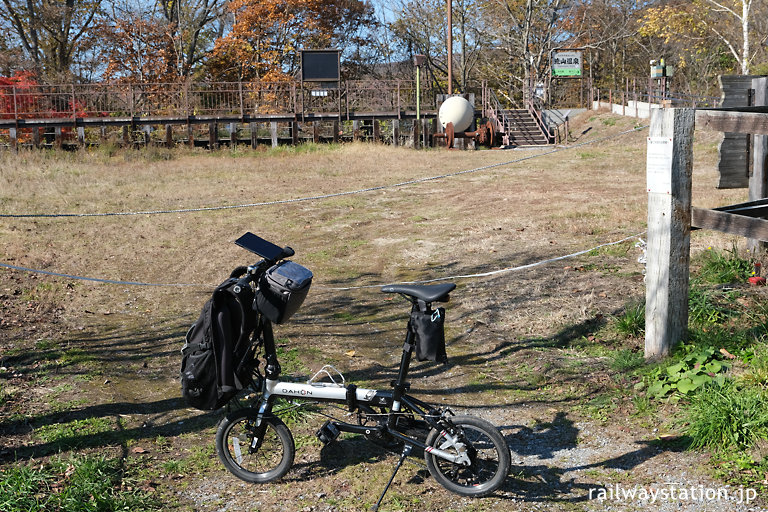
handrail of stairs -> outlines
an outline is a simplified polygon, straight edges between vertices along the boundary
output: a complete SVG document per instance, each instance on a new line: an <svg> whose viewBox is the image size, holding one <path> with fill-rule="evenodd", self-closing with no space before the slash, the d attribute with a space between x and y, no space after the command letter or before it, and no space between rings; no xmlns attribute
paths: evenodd
<svg viewBox="0 0 768 512"><path fill-rule="evenodd" d="M541 132L546 138L549 144L554 143L555 139L555 134L551 130L547 123L544 120L540 108L537 109L532 98L529 98L528 103L528 110L531 114L536 120L539 128Z"/></svg>

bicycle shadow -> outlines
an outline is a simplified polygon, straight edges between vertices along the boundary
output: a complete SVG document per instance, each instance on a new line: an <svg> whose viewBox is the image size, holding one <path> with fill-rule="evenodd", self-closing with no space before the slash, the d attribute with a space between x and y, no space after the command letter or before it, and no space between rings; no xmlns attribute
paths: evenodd
<svg viewBox="0 0 768 512"><path fill-rule="evenodd" d="M636 449L613 457L591 462L578 463L578 459L587 455L568 452L577 449L579 432L574 422L563 412L557 412L551 422L534 427L507 425L498 428L503 432L507 431L505 438L512 452L512 468L504 485L500 490L502 499L512 500L517 503L560 502L578 503L587 501L606 487L598 481L585 481L585 476L591 477L590 470L611 470L627 472L665 452L677 452L686 450L685 443L663 443L653 440L638 440L633 443L640 446ZM566 463L558 466L558 460Z"/></svg>

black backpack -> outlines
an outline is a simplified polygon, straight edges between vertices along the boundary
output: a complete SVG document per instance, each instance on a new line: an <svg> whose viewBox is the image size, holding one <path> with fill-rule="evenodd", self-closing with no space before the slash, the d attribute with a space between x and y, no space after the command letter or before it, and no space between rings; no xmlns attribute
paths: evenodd
<svg viewBox="0 0 768 512"><path fill-rule="evenodd" d="M237 279L230 278L217 287L204 306L200 316L187 332L186 341L182 349L181 380L182 396L191 407L203 410L214 410L223 406L241 390L252 383L254 366L257 362L254 356L256 347L251 338L257 323L257 312L253 310L254 293L250 286L240 286L237 294L234 290Z"/></svg>

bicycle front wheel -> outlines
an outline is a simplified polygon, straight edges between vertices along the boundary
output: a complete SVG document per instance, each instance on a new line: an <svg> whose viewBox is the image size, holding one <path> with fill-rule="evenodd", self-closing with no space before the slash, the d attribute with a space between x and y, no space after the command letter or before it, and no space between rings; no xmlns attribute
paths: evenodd
<svg viewBox="0 0 768 512"><path fill-rule="evenodd" d="M462 496L479 497L491 494L503 484L509 471L510 463L510 451L499 431L490 423L482 419L469 416L455 416L450 419L456 441L449 441L445 430L431 429L426 441L427 446L458 455L466 450L471 465L455 463L439 457L425 450L425 458L428 470L435 480L448 490Z"/></svg>
<svg viewBox="0 0 768 512"><path fill-rule="evenodd" d="M267 483L279 479L287 473L293 463L295 452L294 441L289 429L279 418L273 416L264 418L264 433L260 445L255 441L257 413L256 409L246 408L229 413L220 423L216 435L216 448L220 460L229 471L242 480L253 483Z"/></svg>

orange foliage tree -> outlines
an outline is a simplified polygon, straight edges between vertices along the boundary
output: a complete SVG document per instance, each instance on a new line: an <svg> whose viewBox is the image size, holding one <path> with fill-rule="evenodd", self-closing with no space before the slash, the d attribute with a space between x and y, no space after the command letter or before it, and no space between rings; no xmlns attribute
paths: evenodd
<svg viewBox="0 0 768 512"><path fill-rule="evenodd" d="M369 2L352 0L230 0L229 7L235 19L232 29L227 35L217 40L207 66L209 77L218 80L242 80L285 81L296 74L298 66L298 50L303 49L337 46L343 49L350 46L355 48L354 55L360 55L359 48L365 45L365 38L361 31L375 23L373 8Z"/></svg>
<svg viewBox="0 0 768 512"><path fill-rule="evenodd" d="M110 43L105 45L103 57L106 62L104 79L125 82L174 82L179 79L176 66L177 52L173 36L168 25L157 18L138 12L124 12L102 27L102 38Z"/></svg>

